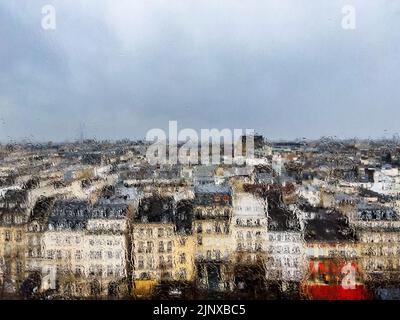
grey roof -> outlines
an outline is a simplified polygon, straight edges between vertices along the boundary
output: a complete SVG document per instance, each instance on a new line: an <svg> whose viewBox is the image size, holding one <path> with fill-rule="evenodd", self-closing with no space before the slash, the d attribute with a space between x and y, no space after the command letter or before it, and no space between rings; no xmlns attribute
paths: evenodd
<svg viewBox="0 0 400 320"><path fill-rule="evenodd" d="M204 193L213 193L230 194L231 190L229 186L230 185L225 184L217 185L219 184L209 183L211 184L197 185L195 188L195 193L199 194Z"/></svg>
<svg viewBox="0 0 400 320"><path fill-rule="evenodd" d="M356 241L354 230L349 226L347 218L341 214L336 211L332 210L328 210L320 209L318 216L314 219L306 221L305 230L305 240L308 241L336 242L347 241Z"/></svg>
<svg viewBox="0 0 400 320"><path fill-rule="evenodd" d="M213 177L215 172L215 166L211 165L209 166L196 166L193 171L193 175L196 176L204 176Z"/></svg>
<svg viewBox="0 0 400 320"><path fill-rule="evenodd" d="M54 230L60 230L67 229L80 230L85 228L88 220L90 216L89 205L87 201L72 199L74 200L60 200L56 202L50 215L48 223L49 229Z"/></svg>
<svg viewBox="0 0 400 320"><path fill-rule="evenodd" d="M281 232L288 231L300 231L300 225L299 221L293 212L283 207L276 207L268 209L268 231L277 231Z"/></svg>
<svg viewBox="0 0 400 320"><path fill-rule="evenodd" d="M167 197L151 196L140 200L136 216L135 217L135 221L140 222L172 222L174 214L174 203L172 197Z"/></svg>
<svg viewBox="0 0 400 320"><path fill-rule="evenodd" d="M89 215L91 219L101 218L102 219L125 219L128 213L128 205L124 204L107 203L107 204L103 203L99 203L94 205L92 209L90 211Z"/></svg>

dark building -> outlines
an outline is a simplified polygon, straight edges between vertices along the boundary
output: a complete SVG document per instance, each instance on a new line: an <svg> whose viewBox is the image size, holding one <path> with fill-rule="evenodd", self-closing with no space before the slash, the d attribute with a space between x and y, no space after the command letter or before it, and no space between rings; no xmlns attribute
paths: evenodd
<svg viewBox="0 0 400 320"><path fill-rule="evenodd" d="M138 207L137 213L134 219L139 222L150 222L148 223L159 222L166 223L170 222L174 222L174 201L172 197L168 197L152 196L153 197L144 198L140 200Z"/></svg>
<svg viewBox="0 0 400 320"><path fill-rule="evenodd" d="M85 228L90 217L90 206L87 201L79 200L58 200L55 204L49 218L48 225L49 230L81 230Z"/></svg>

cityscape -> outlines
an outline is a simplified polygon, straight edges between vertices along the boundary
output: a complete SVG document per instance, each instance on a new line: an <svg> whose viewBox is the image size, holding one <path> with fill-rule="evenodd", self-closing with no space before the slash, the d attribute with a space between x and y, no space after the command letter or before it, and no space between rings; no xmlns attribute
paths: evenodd
<svg viewBox="0 0 400 320"><path fill-rule="evenodd" d="M376 310L382 318L381 300L400 301L400 94L400 1L392 0L116 0L0 0L0 310L3 317L8 307L15 318L24 310L28 315L76 317L79 304L94 317L115 318L126 306L128 315L139 319L139 310L154 318L236 316L243 319L273 314L271 307L276 306L279 317L291 311L297 319L302 307L308 317L331 315L351 317L343 308L349 305L357 318ZM322 313L313 309L320 304Z"/></svg>
<svg viewBox="0 0 400 320"><path fill-rule="evenodd" d="M224 164L222 151L219 164L169 164L167 158L164 164L149 165L145 154L150 144L144 141L103 141L85 140L72 143L22 144L2 144L0 151L0 297L5 298L46 299L206 299L302 299L333 300L400 299L399 283L400 277L400 141L396 138L389 140L338 140L327 138L311 141L269 141L261 135L251 136L254 148L250 158L243 147L241 164ZM250 137L244 135L241 140L245 146Z"/></svg>

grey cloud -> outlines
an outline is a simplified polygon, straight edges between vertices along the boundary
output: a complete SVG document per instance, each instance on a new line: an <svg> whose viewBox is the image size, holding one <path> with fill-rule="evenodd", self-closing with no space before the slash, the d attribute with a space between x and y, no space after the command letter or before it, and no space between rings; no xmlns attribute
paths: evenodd
<svg viewBox="0 0 400 320"><path fill-rule="evenodd" d="M79 128L84 122L86 136L100 138L137 138L145 136L147 130L156 127L167 128L169 120L178 120L179 128L253 128L271 138L319 137L325 135L375 137L398 132L400 94L397 86L400 67L400 2L387 0L365 1L167 1L49 1L7 0L0 3L0 119L0 140L28 138L40 141L74 139L79 136ZM45 31L40 28L41 5L52 3L57 11L57 30ZM351 32L341 29L341 7L350 2L355 5L357 12L357 29Z"/></svg>

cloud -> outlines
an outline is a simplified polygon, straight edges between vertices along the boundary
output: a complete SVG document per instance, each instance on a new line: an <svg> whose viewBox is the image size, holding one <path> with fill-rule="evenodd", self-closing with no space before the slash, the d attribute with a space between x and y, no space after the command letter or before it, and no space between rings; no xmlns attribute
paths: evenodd
<svg viewBox="0 0 400 320"><path fill-rule="evenodd" d="M168 120L178 120L178 128L253 128L271 138L319 137L325 135L375 137L398 132L400 92L397 88L400 60L400 2L386 0L366 1L258 1L254 0L196 1L179 0L163 1L49 1L7 0L0 3L0 116L4 121L0 126L0 140L29 138L37 141L75 139L79 137L79 128L85 123L85 136L102 139L135 138L144 137L148 130L155 127L168 128ZM41 28L41 7L46 4L54 4L57 14L57 29L49 32ZM357 29L350 31L341 29L342 7L347 3L356 7Z"/></svg>

